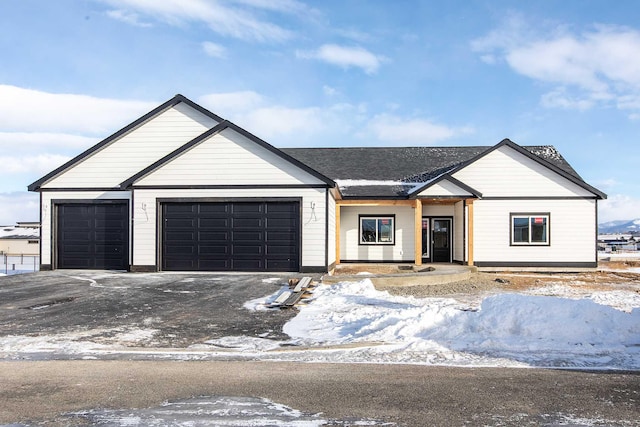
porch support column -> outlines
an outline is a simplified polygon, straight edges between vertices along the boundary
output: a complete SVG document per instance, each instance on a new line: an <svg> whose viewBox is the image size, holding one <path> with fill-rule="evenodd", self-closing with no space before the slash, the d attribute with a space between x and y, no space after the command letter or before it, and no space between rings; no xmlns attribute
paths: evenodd
<svg viewBox="0 0 640 427"><path fill-rule="evenodd" d="M338 203L336 203L335 222L335 230L336 234L335 239L335 265L339 265L340 263L340 219L341 205Z"/></svg>
<svg viewBox="0 0 640 427"><path fill-rule="evenodd" d="M415 212L414 213L415 217L414 222L414 248L415 257L414 261L415 265L420 266L422 265L422 203L420 199L415 200L414 208Z"/></svg>
<svg viewBox="0 0 640 427"><path fill-rule="evenodd" d="M468 207L468 214L467 218L468 226L468 234L467 238L468 246L468 259L467 261L469 266L475 265L474 264L474 204L473 206L474 199L467 199L466 204Z"/></svg>

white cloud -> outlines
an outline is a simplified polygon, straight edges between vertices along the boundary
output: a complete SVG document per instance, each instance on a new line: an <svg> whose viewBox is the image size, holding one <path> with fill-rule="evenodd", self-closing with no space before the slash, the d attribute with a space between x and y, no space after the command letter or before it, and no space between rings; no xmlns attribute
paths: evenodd
<svg viewBox="0 0 640 427"><path fill-rule="evenodd" d="M117 130L157 106L157 104L144 101L99 98L85 95L65 94L57 94L7 85L0 85L0 97L3 101L0 105L0 128L7 132L29 132L68 133L105 136Z"/></svg>
<svg viewBox="0 0 640 427"><path fill-rule="evenodd" d="M259 94L253 91L237 91L239 92L217 93L205 95L198 98L199 102L212 111L218 113L223 117L232 116L238 113L244 114L265 104L264 98Z"/></svg>
<svg viewBox="0 0 640 427"><path fill-rule="evenodd" d="M24 192L0 193L0 225L13 225L19 221L39 221L39 194Z"/></svg>
<svg viewBox="0 0 640 427"><path fill-rule="evenodd" d="M598 222L601 223L617 220L630 220L640 218L640 199L626 195L618 194L610 195L606 200L598 201Z"/></svg>
<svg viewBox="0 0 640 427"><path fill-rule="evenodd" d="M369 123L367 127L366 132L371 134L381 141L405 145L414 145L412 144L426 145L446 140L458 135L472 133L474 131L470 128L456 128L445 125L433 123L434 122L421 118L405 118L398 116L387 114L378 114Z"/></svg>
<svg viewBox="0 0 640 427"><path fill-rule="evenodd" d="M130 25L141 27L150 27L153 25L150 23L141 21L139 15L135 13L131 13L123 10L111 10L106 13L110 18L126 23Z"/></svg>
<svg viewBox="0 0 640 427"><path fill-rule="evenodd" d="M47 150L61 150L67 152L79 152L84 150L99 142L99 138L87 137L79 135L59 133L35 132L0 132L0 147L4 148L4 153L12 153L33 154Z"/></svg>
<svg viewBox="0 0 640 427"><path fill-rule="evenodd" d="M315 59L345 68L346 69L353 67L360 68L368 74L375 74L383 62L388 61L385 57L380 55L376 55L361 47L350 47L331 44L326 44L314 51L300 51L296 52L296 56L300 58L311 59Z"/></svg>
<svg viewBox="0 0 640 427"><path fill-rule="evenodd" d="M198 0L164 0L160 1L144 0L102 0L107 3L130 13L145 14L171 25L183 25L189 22L203 22L213 31L219 34L244 40L264 42L275 41L283 41L289 39L293 36L292 32L272 23L262 20L255 16L254 10L295 13L298 9L304 7L301 3L293 1L279 1L271 2L255 0L244 0L232 4L214 1Z"/></svg>
<svg viewBox="0 0 640 427"><path fill-rule="evenodd" d="M294 146L351 146L366 138L367 145L397 144L408 145L426 145L475 132L471 127L453 127L437 123L424 118L406 118L399 115L400 106L395 104L388 106L395 114L382 113L374 116L369 112L366 104L335 103L327 107L309 106L298 108L280 105L253 91L242 91L238 92L210 94L198 98L201 104L269 142L277 147Z"/></svg>
<svg viewBox="0 0 640 427"><path fill-rule="evenodd" d="M226 49L222 46L218 44L208 41L202 43L203 50L208 56L218 58L224 58L226 55Z"/></svg>
<svg viewBox="0 0 640 427"><path fill-rule="evenodd" d="M573 109L583 111L590 109L594 105L595 101L592 99L578 99L568 94L565 88L556 88L556 89L541 96L541 105L548 108Z"/></svg>
<svg viewBox="0 0 640 427"><path fill-rule="evenodd" d="M323 117L324 113L318 108L289 108L281 106L272 106L258 109L252 112L245 117L248 129L255 129L258 136L264 135L264 139L277 138L284 136L298 135L302 140L304 135L318 132L322 129L324 121ZM300 140L299 144L305 142Z"/></svg>
<svg viewBox="0 0 640 427"><path fill-rule="evenodd" d="M551 26L538 22L536 28L527 24L521 16L513 15L508 18L503 26L472 42L471 48L479 53L482 60L489 64L505 63L517 73L542 83L552 85L553 89L541 98L542 106L584 110L595 106L612 104L618 108L634 110L640 109L640 60L640 30L625 27L598 25L581 32L572 32L561 26ZM568 90L575 94L567 97Z"/></svg>
<svg viewBox="0 0 640 427"><path fill-rule="evenodd" d="M322 89L323 89L323 93L327 96L331 97L339 94L339 91L336 89L330 86L326 85L324 85Z"/></svg>
<svg viewBox="0 0 640 427"><path fill-rule="evenodd" d="M58 167L70 159L70 157L56 154L36 154L38 155L26 156L0 156L0 164L4 165L0 176L7 174L18 173L34 173L43 175Z"/></svg>
<svg viewBox="0 0 640 427"><path fill-rule="evenodd" d="M210 94L200 97L199 101L205 106L213 111L219 111L226 117L256 135L266 140L303 133L308 134L321 128L322 124L322 111L318 108L292 108L273 104L261 95L252 91L242 91L238 92Z"/></svg>

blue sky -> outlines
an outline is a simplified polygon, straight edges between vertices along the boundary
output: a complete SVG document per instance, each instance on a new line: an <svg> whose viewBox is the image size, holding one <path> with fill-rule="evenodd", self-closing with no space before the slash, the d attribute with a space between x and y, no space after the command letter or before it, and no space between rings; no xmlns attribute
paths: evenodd
<svg viewBox="0 0 640 427"><path fill-rule="evenodd" d="M0 0L0 225L38 219L38 194L25 192L27 185L179 92L278 147L329 146L407 146L494 145L506 137L521 145L555 145L586 181L610 195L599 205L600 221L640 218L640 194L638 186L640 107L640 3L633 1L416 1L175 0Z"/></svg>

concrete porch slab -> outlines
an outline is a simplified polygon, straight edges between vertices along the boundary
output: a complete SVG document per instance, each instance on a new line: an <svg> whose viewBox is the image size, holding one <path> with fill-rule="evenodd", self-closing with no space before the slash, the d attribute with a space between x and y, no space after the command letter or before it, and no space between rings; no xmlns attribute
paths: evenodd
<svg viewBox="0 0 640 427"><path fill-rule="evenodd" d="M446 263L434 263L421 266L412 266L414 270L424 270L422 271L413 271L385 274L366 274L346 275L342 274L326 275L322 277L322 282L328 284L349 281L357 281L365 279L369 279L377 286L395 286L399 287L424 286L452 283L469 279L473 273L477 271L477 267ZM367 267L376 264L356 264L361 267L363 272L367 272ZM410 267L406 263L403 267ZM423 271L430 267L430 271ZM350 264L352 267L357 265Z"/></svg>

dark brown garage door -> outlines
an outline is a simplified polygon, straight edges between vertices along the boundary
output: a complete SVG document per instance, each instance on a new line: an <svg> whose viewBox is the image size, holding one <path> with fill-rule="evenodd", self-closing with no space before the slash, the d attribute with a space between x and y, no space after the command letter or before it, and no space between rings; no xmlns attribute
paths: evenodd
<svg viewBox="0 0 640 427"><path fill-rule="evenodd" d="M119 201L112 203L73 203L56 205L57 242L56 263L57 268L70 269L103 269L124 270L128 269L128 203Z"/></svg>
<svg viewBox="0 0 640 427"><path fill-rule="evenodd" d="M162 269L169 271L298 271L300 266L300 209L299 202L271 202L247 202L163 203L162 208L163 221L162 232Z"/></svg>

